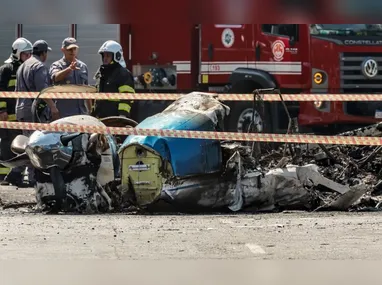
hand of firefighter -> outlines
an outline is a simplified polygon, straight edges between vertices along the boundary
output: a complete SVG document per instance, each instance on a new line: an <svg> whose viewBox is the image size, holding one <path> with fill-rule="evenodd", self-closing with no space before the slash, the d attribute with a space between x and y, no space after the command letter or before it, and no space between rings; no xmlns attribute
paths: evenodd
<svg viewBox="0 0 382 285"><path fill-rule="evenodd" d="M77 62L75 59L70 65L69 68L72 70L80 70L80 68L76 66Z"/></svg>
<svg viewBox="0 0 382 285"><path fill-rule="evenodd" d="M1 112L0 115L0 121L8 121L8 113L6 112Z"/></svg>

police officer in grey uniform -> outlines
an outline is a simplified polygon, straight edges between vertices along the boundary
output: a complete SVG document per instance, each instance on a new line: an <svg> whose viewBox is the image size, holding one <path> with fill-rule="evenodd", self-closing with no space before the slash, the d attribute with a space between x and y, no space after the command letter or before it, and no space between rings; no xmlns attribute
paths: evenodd
<svg viewBox="0 0 382 285"><path fill-rule="evenodd" d="M52 50L48 45L46 41L38 40L33 45L33 56L23 63L18 70L16 77L17 81L16 88L16 92L39 92L48 87L50 84L48 68L44 64L48 55L48 51ZM32 122L33 120L32 108L33 100L28 98L18 98L16 105L16 119L21 122ZM58 110L53 100L51 99L43 99L49 107L49 110L53 120L59 119ZM49 121L51 117L45 116L45 121ZM32 131L26 131L24 135L29 135Z"/></svg>
<svg viewBox="0 0 382 285"><path fill-rule="evenodd" d="M50 85L48 68L44 64L48 56L48 52L52 50L48 45L46 41L38 40L33 45L33 55L20 66L16 75L16 85L15 92L39 92ZM33 122L32 105L34 100L27 98L18 98L16 104L16 120L22 122ZM58 119L58 110L53 100L51 99L43 99L49 107L50 114L54 119ZM34 169L28 167L29 182L32 186L35 182L34 177ZM29 136L34 131L23 130L24 135ZM41 122L47 122L51 117L45 116L45 120Z"/></svg>
<svg viewBox="0 0 382 285"><path fill-rule="evenodd" d="M60 60L56 61L50 66L49 77L54 85L74 84L77 85L88 85L88 68L86 64L78 59L77 56L79 47L75 38L70 37L63 40L61 50L64 55ZM75 115L89 114L91 110L91 100L79 99L60 99L56 101L56 105L59 111L60 117L65 117Z"/></svg>

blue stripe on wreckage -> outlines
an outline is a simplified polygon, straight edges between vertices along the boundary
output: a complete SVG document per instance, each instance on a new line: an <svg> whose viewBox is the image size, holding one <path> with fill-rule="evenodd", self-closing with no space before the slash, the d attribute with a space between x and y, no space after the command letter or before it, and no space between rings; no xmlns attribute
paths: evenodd
<svg viewBox="0 0 382 285"><path fill-rule="evenodd" d="M151 148L158 152L163 158L171 162L175 177L181 177L220 172L221 168L222 160L222 152L219 140L196 139L178 138L172 138L153 136L128 136L120 148L124 148L131 143L139 143ZM135 127L138 129L157 129L178 130L201 131L215 131L215 126L210 118L201 113L182 111L176 112L160 113L147 118Z"/></svg>

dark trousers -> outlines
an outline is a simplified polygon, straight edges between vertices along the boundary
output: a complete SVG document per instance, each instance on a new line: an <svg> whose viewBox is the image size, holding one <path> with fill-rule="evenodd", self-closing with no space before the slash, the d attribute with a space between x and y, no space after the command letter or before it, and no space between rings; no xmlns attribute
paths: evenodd
<svg viewBox="0 0 382 285"><path fill-rule="evenodd" d="M22 134L22 130L4 129L0 129L0 136L1 140L0 145L0 159L4 161L11 159L16 156L11 150L11 144L14 138L18 135ZM0 164L0 178L4 179L4 178L8 173L13 172L14 174L18 174L21 175L25 168L26 167L18 167L11 169L8 168Z"/></svg>
<svg viewBox="0 0 382 285"><path fill-rule="evenodd" d="M28 177L29 183L33 184L35 181L35 177L34 172L35 174L35 168L33 167L28 166L27 168L28 172ZM24 118L20 118L19 121L20 122L33 122L31 114L30 116L25 116ZM34 130L23 130L21 131L23 135L29 137L33 134ZM42 120L42 123L46 123L46 121L44 120Z"/></svg>

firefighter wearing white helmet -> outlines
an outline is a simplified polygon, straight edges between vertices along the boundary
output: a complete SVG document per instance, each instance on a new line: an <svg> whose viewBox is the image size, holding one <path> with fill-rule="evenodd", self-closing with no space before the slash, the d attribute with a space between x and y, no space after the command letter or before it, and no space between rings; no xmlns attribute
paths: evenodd
<svg viewBox="0 0 382 285"><path fill-rule="evenodd" d="M21 64L31 57L32 49L33 51L32 43L28 40L24 38L18 38L13 43L11 49L12 51L10 56L0 68L0 91L6 91L10 92L15 91L16 81L16 73ZM0 134L1 141L0 146L0 156L1 160L7 160L13 158L14 154L10 149L11 142L17 135L23 133L19 130L1 129ZM22 175L23 168L15 168L11 170L1 165L0 166L0 181L3 180L2 185L12 184L21 187L23 182ZM15 106L16 108L16 98L3 98L0 102L0 121L16 121Z"/></svg>
<svg viewBox="0 0 382 285"><path fill-rule="evenodd" d="M30 57L31 54L33 49L32 44L29 40L26 39L21 37L15 40L12 45L12 52L10 56L5 62L5 63L18 62L23 62Z"/></svg>
<svg viewBox="0 0 382 285"><path fill-rule="evenodd" d="M122 47L118 42L111 40L107 41L100 47L100 48L98 52L100 54L103 56L104 53L109 53L113 54L113 60L121 65L121 66L126 68L126 64L123 55L123 51ZM106 65L108 63L110 63L106 61ZM105 61L102 62L105 63Z"/></svg>
<svg viewBox="0 0 382 285"><path fill-rule="evenodd" d="M95 75L96 85L99 93L135 93L134 86L134 80L130 71L126 68L126 64L123 55L123 50L121 46L118 42L110 40L105 42L100 48L98 52L101 56L102 60L102 64ZM118 116L130 117L131 106L134 101L128 100L111 99L113 100L96 100L92 114L98 118L103 118L111 116Z"/></svg>

